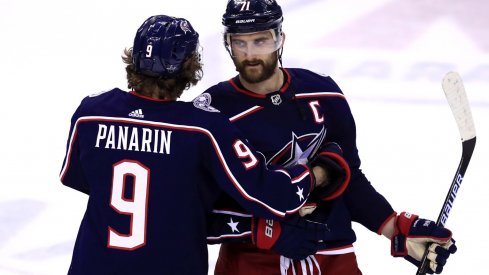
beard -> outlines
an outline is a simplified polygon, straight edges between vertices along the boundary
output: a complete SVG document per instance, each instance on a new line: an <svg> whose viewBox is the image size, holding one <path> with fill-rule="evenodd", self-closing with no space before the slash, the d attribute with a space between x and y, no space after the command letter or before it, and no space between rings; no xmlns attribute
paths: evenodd
<svg viewBox="0 0 489 275"><path fill-rule="evenodd" d="M249 83L253 83L253 84L261 82L266 80L270 78L274 73L278 63L278 56L276 51L269 56L271 57L264 60L260 59L246 60L240 62L233 58L233 61L237 70L242 78ZM254 66L254 68L250 68L249 65ZM262 66L256 66L260 64Z"/></svg>

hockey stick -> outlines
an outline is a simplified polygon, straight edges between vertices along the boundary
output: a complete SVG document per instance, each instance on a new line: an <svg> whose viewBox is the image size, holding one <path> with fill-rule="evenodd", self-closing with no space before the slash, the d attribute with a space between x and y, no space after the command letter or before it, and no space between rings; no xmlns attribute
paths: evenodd
<svg viewBox="0 0 489 275"><path fill-rule="evenodd" d="M463 84L462 80L459 74L455 72L448 72L442 80L442 87L455 119L461 136L462 144L462 154L460 162L438 217L437 222L437 226L444 226L447 220L454 203L457 193L460 187L465 173L470 161L476 142L476 136L474 124L469 104ZM416 275L425 275L428 267L429 260L427 260L428 250L427 246Z"/></svg>

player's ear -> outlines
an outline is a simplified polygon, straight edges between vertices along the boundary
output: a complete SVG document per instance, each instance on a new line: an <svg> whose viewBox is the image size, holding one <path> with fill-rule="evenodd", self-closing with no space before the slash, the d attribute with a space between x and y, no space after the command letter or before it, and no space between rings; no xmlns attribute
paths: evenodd
<svg viewBox="0 0 489 275"><path fill-rule="evenodd" d="M282 37L281 42L281 46L279 47L283 47L284 46L284 42L286 37L284 32L280 32L282 33L280 35L282 36L281 39Z"/></svg>

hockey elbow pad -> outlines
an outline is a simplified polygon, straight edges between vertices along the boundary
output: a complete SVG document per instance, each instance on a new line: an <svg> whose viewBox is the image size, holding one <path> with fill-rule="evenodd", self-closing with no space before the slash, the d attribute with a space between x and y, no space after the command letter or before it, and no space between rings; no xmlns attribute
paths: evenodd
<svg viewBox="0 0 489 275"><path fill-rule="evenodd" d="M318 197L322 200L331 200L341 195L346 188L350 180L351 174L349 166L345 159L342 156L342 152L341 148L337 143L329 142L324 145L313 160L308 164L312 167L315 166L319 166L326 170L327 176L326 181L318 185L312 193L312 196Z"/></svg>

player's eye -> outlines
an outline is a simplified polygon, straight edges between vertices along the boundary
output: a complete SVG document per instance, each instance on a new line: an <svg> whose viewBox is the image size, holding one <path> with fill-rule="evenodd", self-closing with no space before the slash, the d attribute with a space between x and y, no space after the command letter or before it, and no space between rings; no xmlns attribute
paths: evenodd
<svg viewBox="0 0 489 275"><path fill-rule="evenodd" d="M245 42L241 40L233 40L232 43L233 47L242 48L246 47L246 42Z"/></svg>
<svg viewBox="0 0 489 275"><path fill-rule="evenodd" d="M267 40L268 40L270 39L262 38L260 39L256 39L254 42L255 46L263 46L267 44Z"/></svg>

